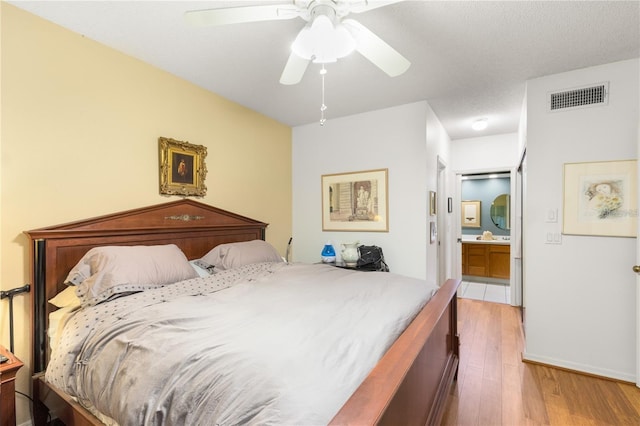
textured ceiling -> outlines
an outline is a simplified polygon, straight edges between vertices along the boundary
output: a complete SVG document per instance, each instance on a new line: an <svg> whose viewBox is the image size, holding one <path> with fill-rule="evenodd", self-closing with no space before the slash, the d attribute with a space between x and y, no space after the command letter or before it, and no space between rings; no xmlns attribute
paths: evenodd
<svg viewBox="0 0 640 426"><path fill-rule="evenodd" d="M538 77L640 56L640 1L497 1L404 1L350 17L366 26L411 61L412 65L406 73L394 78L389 77L357 53L327 66L326 85L327 119L423 100L429 102L452 139L516 132L527 80ZM146 62L291 126L316 122L320 119L321 85L318 65L310 65L301 83L293 86L280 85L279 78L290 52L289 46L306 22L300 19L199 28L187 26L182 18L185 11L243 5L288 3L284 1L7 1L14 5ZM471 121L481 117L490 118L489 127L480 133L470 130Z"/></svg>

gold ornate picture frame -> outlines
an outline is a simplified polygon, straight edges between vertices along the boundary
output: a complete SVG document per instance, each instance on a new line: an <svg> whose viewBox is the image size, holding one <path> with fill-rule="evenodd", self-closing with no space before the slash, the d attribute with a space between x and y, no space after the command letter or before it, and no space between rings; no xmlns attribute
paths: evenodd
<svg viewBox="0 0 640 426"><path fill-rule="evenodd" d="M196 196L201 197L206 195L206 190L205 181L207 170L205 163L205 159L207 154L207 147L200 145L194 145L189 143L176 140L170 138L160 137L159 142L160 178L159 187L160 194L167 195Z"/></svg>

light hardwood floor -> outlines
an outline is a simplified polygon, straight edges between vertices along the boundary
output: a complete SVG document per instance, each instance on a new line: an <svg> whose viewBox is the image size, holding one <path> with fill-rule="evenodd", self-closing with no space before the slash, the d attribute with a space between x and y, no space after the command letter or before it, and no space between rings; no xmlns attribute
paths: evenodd
<svg viewBox="0 0 640 426"><path fill-rule="evenodd" d="M442 425L506 425L510 426L531 425L557 425L561 426L580 425L640 425L640 390L633 385L616 382L543 366L521 362L521 356L524 345L519 309L508 305L468 299L459 299L458 312L461 352L458 379L453 388Z"/></svg>

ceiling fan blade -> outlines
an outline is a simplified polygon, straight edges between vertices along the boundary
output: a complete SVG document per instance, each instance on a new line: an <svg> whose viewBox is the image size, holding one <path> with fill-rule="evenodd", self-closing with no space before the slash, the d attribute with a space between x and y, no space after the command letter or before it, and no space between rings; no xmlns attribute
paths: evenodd
<svg viewBox="0 0 640 426"><path fill-rule="evenodd" d="M302 58L292 52L289 57L281 76L280 83L286 85L292 85L296 84L300 82L307 68L310 61L309 59Z"/></svg>
<svg viewBox="0 0 640 426"><path fill-rule="evenodd" d="M375 9L377 8L404 1L405 0L364 0L351 3L349 7L349 11L353 13L360 13Z"/></svg>
<svg viewBox="0 0 640 426"><path fill-rule="evenodd" d="M189 11L185 12L184 17L185 21L194 26L215 26L239 23L244 23L262 21L291 19L299 16L298 9L292 4L283 4L279 5L270 5L237 7Z"/></svg>
<svg viewBox="0 0 640 426"><path fill-rule="evenodd" d="M341 21L349 30L356 41L356 50L366 58L390 76L394 77L402 74L408 69L411 64L407 59L376 35L361 24L354 20L349 19Z"/></svg>

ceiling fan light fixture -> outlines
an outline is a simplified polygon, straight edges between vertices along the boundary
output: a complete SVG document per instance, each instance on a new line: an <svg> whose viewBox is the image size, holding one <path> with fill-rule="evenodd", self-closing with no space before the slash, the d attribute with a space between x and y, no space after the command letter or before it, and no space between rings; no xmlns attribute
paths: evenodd
<svg viewBox="0 0 640 426"><path fill-rule="evenodd" d="M326 63L335 62L340 58L344 57L351 53L356 47L356 43L350 32L340 23L334 24L328 16L323 14L319 14L314 18L312 22L301 30L292 45L292 49L294 53L302 58L311 60L315 63Z"/></svg>

